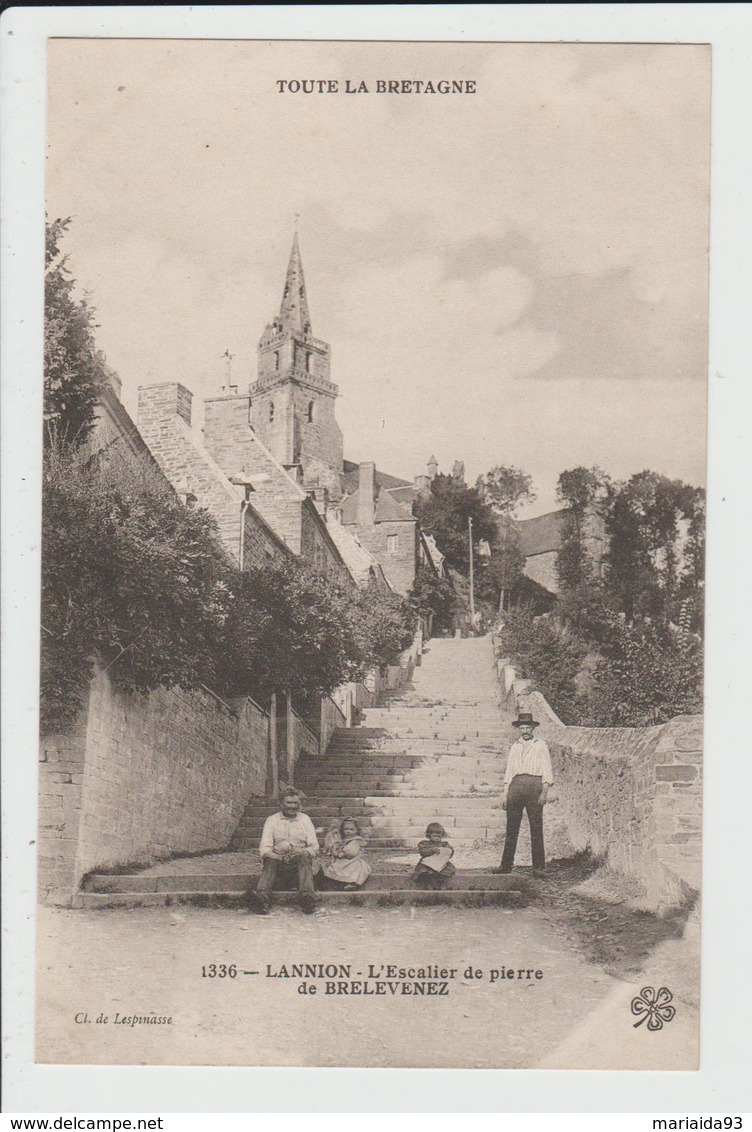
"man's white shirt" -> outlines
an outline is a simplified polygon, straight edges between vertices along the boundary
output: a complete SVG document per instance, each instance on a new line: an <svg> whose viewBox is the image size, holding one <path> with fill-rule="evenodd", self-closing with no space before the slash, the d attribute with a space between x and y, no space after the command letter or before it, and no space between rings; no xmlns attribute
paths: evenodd
<svg viewBox="0 0 752 1132"><path fill-rule="evenodd" d="M319 853L319 844L312 821L307 814L299 813L292 818L286 818L281 811L265 820L259 847L259 854L262 860L265 856L280 859L290 850L275 848L282 842L287 842L293 851L307 850L313 857Z"/></svg>
<svg viewBox="0 0 752 1132"><path fill-rule="evenodd" d="M540 776L544 784L553 785L553 779L552 766L548 747L544 740L538 737L534 737L529 740L519 739L510 748L504 780L504 786L508 787L514 777L520 774Z"/></svg>

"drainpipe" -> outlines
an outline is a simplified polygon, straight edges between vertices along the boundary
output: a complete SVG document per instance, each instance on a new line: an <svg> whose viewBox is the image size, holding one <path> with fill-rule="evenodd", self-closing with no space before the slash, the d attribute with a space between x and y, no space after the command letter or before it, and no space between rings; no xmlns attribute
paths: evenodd
<svg viewBox="0 0 752 1132"><path fill-rule="evenodd" d="M239 568L241 572L244 570L244 554L245 532L245 520L248 509L250 505L250 501L247 496L241 503L240 524L239 547ZM246 488L247 493L250 489Z"/></svg>

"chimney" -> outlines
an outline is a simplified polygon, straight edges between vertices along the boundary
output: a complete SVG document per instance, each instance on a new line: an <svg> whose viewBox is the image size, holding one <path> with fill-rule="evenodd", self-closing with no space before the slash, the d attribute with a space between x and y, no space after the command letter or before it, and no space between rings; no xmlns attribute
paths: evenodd
<svg viewBox="0 0 752 1132"><path fill-rule="evenodd" d="M192 393L185 387L178 383L162 383L138 388L138 422L146 426L154 426L176 415L180 416L189 427L191 423L191 415Z"/></svg>
<svg viewBox="0 0 752 1132"><path fill-rule="evenodd" d="M359 479L357 509L357 527L372 527L374 523L375 501L375 465L372 461L359 464Z"/></svg>
<svg viewBox="0 0 752 1132"><path fill-rule="evenodd" d="M226 474L233 473L245 464L253 437L249 422L250 406L250 396L230 394L206 399L204 403L204 444L209 453Z"/></svg>

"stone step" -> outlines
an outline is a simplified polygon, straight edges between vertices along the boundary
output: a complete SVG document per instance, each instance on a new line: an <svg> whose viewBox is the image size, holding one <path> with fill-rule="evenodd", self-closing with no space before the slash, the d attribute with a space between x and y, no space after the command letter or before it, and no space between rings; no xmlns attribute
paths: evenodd
<svg viewBox="0 0 752 1132"><path fill-rule="evenodd" d="M259 871L227 873L201 873L199 869L193 874L133 874L129 875L95 874L87 879L85 892L93 894L152 894L179 895L185 893L212 893L241 894L258 881ZM519 876L496 875L484 870L459 870L448 884L448 890L487 890L492 891L518 889L523 881ZM397 891L414 890L416 887L410 866L405 866L405 873L373 873L362 891Z"/></svg>
<svg viewBox="0 0 752 1132"><path fill-rule="evenodd" d="M332 752L312 758L303 757L298 765L300 771L325 771L351 773L357 769L371 774L381 770L392 773L403 773L414 771L444 773L448 770L466 771L468 767L496 769L503 768L507 757L500 752L439 752L426 756L420 756L403 751L387 752Z"/></svg>
<svg viewBox="0 0 752 1132"><path fill-rule="evenodd" d="M463 824L455 824L455 818L446 818L438 806L433 812L414 823L398 822L389 817L359 818L358 823L362 834L370 846L384 842L414 846L425 837L425 831L428 821L440 821L446 830L447 837L453 845L460 843L472 844L478 841L496 840L505 826L500 822L493 821L466 823L464 819L459 819ZM233 851L257 847L262 833L262 823L238 826L230 845ZM329 823L325 820L319 827L323 828Z"/></svg>
<svg viewBox="0 0 752 1132"><path fill-rule="evenodd" d="M306 803L306 812L315 820L325 817L339 815L345 810L350 816L368 818L393 815L405 818L406 815L428 815L434 813L438 805L446 817L456 817L486 815L488 811L501 808L499 798L494 805L493 795L459 796L448 798L443 795L416 795L412 797L381 795L341 799L335 796L308 796ZM278 811L276 807L264 804L248 806L240 822L247 824L257 824Z"/></svg>
<svg viewBox="0 0 752 1132"><path fill-rule="evenodd" d="M368 834L366 854L394 851L400 854L415 853L418 841L423 839L425 830L405 836L396 836L381 834ZM491 829L486 836L478 835L480 831L475 831L469 836L460 835L453 830L451 837L451 844L455 850L470 849L479 845L499 847L503 840L503 831L499 829ZM250 835L235 835L228 849L232 852L244 852L257 851L260 840L260 832Z"/></svg>
<svg viewBox="0 0 752 1132"><path fill-rule="evenodd" d="M521 889L453 889L434 891L418 889L397 889L379 890L366 888L353 892L322 892L318 894L321 908L350 906L359 907L396 907L401 905L424 906L449 905L471 907L497 906L508 907L522 907L526 902L526 895ZM86 892L76 893L72 899L72 907L81 910L95 910L122 907L128 908L188 903L237 906L240 894L236 891L185 891L177 893L157 892L102 893ZM274 892L272 907L298 906L298 896L294 892Z"/></svg>

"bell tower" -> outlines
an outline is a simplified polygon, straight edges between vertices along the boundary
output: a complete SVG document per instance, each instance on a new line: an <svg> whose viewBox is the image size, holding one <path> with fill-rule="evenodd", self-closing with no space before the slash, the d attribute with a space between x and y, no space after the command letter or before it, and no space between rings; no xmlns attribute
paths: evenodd
<svg viewBox="0 0 752 1132"><path fill-rule="evenodd" d="M299 466L302 472L303 486L319 499L339 499L341 495L341 474L343 466L343 439L334 414L338 388L330 379L330 346L313 337L297 231L294 237L279 314L266 326L258 345L258 377L250 386L250 424L263 442L280 462L288 467Z"/></svg>

